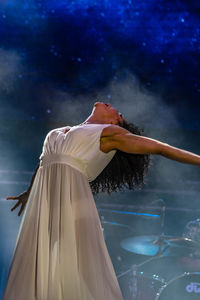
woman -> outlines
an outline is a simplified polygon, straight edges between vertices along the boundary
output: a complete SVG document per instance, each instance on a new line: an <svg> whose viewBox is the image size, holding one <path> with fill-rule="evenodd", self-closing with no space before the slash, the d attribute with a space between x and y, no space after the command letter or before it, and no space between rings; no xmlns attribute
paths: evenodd
<svg viewBox="0 0 200 300"><path fill-rule="evenodd" d="M33 177L28 191L16 197L10 197L6 199L18 199L17 203L12 210L21 205L19 216L26 205L24 214L21 223L6 287L4 293L3 300L35 300L119 300L123 299L109 255L106 247L98 214L89 184L89 181L93 192L105 191L110 192L121 188L126 185L130 188L141 185L149 165L149 154L159 154L171 159L200 166L200 156L171 146L156 140L141 136L138 128L126 122L118 111L108 103L96 102L90 116L80 125L55 129L49 132L45 139L39 165Z"/></svg>

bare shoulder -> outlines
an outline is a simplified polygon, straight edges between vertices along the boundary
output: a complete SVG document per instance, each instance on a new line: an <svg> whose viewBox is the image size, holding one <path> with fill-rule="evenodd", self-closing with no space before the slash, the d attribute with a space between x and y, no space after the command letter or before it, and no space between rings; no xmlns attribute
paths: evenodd
<svg viewBox="0 0 200 300"><path fill-rule="evenodd" d="M129 131L117 125L111 125L104 128L101 134L100 141L100 150L106 153L107 153L112 150L116 149L114 141L115 137L116 137L119 135L124 135L129 132Z"/></svg>
<svg viewBox="0 0 200 300"><path fill-rule="evenodd" d="M118 134L124 134L128 132L127 130L117 125L112 125L111 123L111 125L104 128L101 135L101 138L106 137L111 137Z"/></svg>

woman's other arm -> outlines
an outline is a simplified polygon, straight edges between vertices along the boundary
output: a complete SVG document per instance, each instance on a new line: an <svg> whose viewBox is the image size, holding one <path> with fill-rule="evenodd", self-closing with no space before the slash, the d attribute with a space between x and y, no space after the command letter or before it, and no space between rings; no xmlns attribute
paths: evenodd
<svg viewBox="0 0 200 300"><path fill-rule="evenodd" d="M28 199L31 189L32 186L38 169L40 165L41 164L38 164L35 170L33 175L29 186L28 189L21 194L17 196L12 196L5 198L8 200L18 200L18 201L15 205L15 206L11 208L11 212L12 211L15 209L21 204L21 207L19 213L18 211L18 216L20 216L28 200Z"/></svg>

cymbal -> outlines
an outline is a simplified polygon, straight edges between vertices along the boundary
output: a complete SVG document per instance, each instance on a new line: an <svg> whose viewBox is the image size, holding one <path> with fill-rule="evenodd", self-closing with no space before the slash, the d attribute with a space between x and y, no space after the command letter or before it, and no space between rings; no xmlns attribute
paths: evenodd
<svg viewBox="0 0 200 300"><path fill-rule="evenodd" d="M145 255L149 256L153 256L157 254L159 250L159 244L155 243L158 239L158 236L154 235L150 235L148 236L138 236L125 239L120 243L121 247L126 250L133 253Z"/></svg>
<svg viewBox="0 0 200 300"><path fill-rule="evenodd" d="M120 243L121 247L126 250L133 253L150 256L154 256L158 254L161 254L167 256L171 255L169 251L166 251L174 247L178 247L185 252L200 248L200 244L192 240L186 238L180 237L176 237L168 235L163 235L159 236L155 235L150 235L148 236L138 236L125 239Z"/></svg>
<svg viewBox="0 0 200 300"><path fill-rule="evenodd" d="M168 239L168 244L173 247L182 247L180 248L184 247L191 248L196 250L199 249L200 251L200 243L197 242L191 239L183 237L172 237Z"/></svg>

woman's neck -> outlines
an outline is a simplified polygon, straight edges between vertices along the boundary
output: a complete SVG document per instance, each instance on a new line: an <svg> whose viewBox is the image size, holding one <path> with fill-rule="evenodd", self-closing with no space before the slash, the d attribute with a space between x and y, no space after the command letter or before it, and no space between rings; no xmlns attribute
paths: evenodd
<svg viewBox="0 0 200 300"><path fill-rule="evenodd" d="M105 120L99 119L92 116L90 117L89 117L83 122L80 124L109 124L109 122Z"/></svg>
<svg viewBox="0 0 200 300"><path fill-rule="evenodd" d="M86 121L88 122L84 122L80 124L109 124L109 123L101 121L90 121L92 122Z"/></svg>

